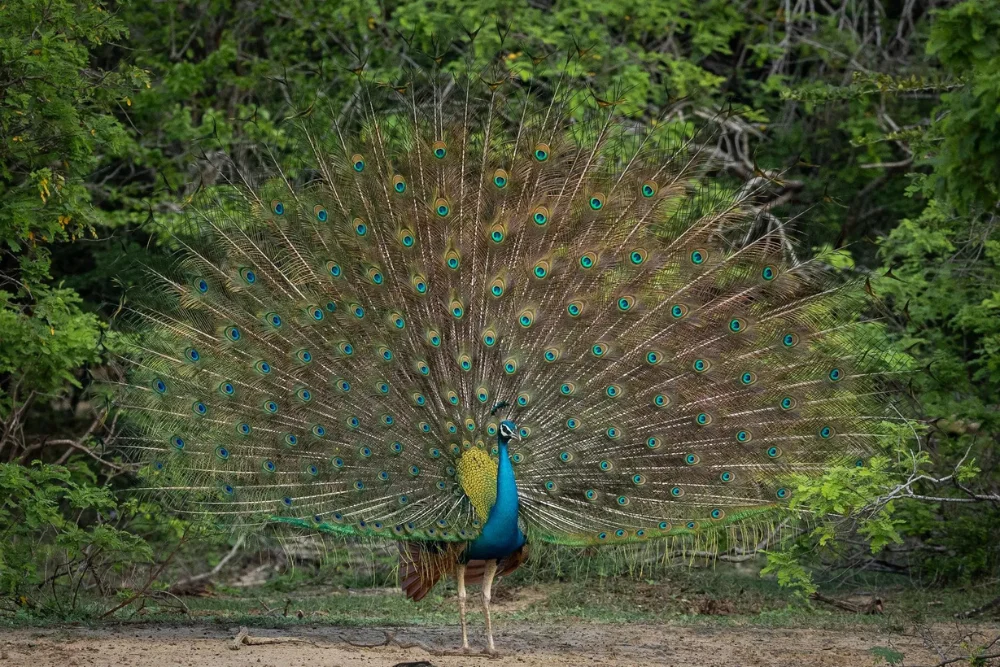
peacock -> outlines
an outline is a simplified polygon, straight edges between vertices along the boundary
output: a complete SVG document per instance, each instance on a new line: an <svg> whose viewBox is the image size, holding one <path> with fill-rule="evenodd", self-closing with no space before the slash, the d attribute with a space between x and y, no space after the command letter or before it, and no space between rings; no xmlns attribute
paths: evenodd
<svg viewBox="0 0 1000 667"><path fill-rule="evenodd" d="M722 537L752 534L792 495L792 475L819 475L831 461L863 461L878 445L878 424L886 418L886 379L860 315L870 300L856 284L838 284L819 261L793 262L785 253L786 229L761 224L751 191L729 186L706 166L689 124L625 114L616 98L579 89L567 64L556 73L518 52L507 52L456 75L435 66L401 73L398 82L371 81L360 68L352 104L326 113L315 105L289 121L303 151L292 161L275 160L271 168L220 170L225 182L204 189L187 210L194 233L177 235L177 255L164 269L149 269L151 289L131 300L125 369L114 399L132 430L122 439L140 463L144 484L178 501L178 508L245 529L272 521L303 530L398 541L401 585L409 599L420 600L446 575L456 578L464 650L469 650L465 586L481 583L487 651L495 651L490 612L491 584L526 561L529 544L626 545L689 539L720 545Z"/></svg>

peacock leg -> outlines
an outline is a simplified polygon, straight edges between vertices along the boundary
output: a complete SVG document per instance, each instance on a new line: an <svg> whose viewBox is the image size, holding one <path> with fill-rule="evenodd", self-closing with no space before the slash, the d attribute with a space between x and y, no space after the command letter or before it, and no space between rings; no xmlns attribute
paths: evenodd
<svg viewBox="0 0 1000 667"><path fill-rule="evenodd" d="M463 564L456 564L456 577L458 593L460 617L462 632L462 647L464 651L469 649L467 633L466 608L466 601L467 597L465 585L465 576L466 566Z"/></svg>
<svg viewBox="0 0 1000 667"><path fill-rule="evenodd" d="M487 650L490 654L495 652L490 611L489 606L491 598L491 591L493 580L495 576L497 568L497 559L491 559L486 562L482 587L482 595L484 611L485 624L488 646Z"/></svg>

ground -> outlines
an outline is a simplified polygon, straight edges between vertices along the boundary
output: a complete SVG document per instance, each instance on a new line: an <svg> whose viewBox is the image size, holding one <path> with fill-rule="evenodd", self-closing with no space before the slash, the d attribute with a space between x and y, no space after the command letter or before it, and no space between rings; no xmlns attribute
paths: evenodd
<svg viewBox="0 0 1000 667"><path fill-rule="evenodd" d="M174 627L142 625L125 627L34 629L0 632L0 656L7 664L37 667L97 667L127 665L138 667L202 666L223 667L390 666L400 663L426 661L437 667L516 665L520 667L544 666L597 665L612 667L640 665L710 667L801 667L808 664L826 667L855 667L880 664L872 646L905 656L905 665L937 665L942 657L919 635L891 632L876 626L834 630L696 626L681 624L602 624L577 622L559 626L518 622L505 624L496 638L506 654L499 658L429 655L418 648L356 648L346 642L378 644L385 638L381 629L299 626L293 634L285 630L253 630L253 637L294 636L314 643L246 646L234 651L230 647L235 628L199 625ZM944 647L997 635L998 625L961 626L953 624L937 624L924 628ZM412 627L393 630L400 642L422 641L433 646L454 646L457 638L454 627Z"/></svg>
<svg viewBox="0 0 1000 667"><path fill-rule="evenodd" d="M392 666L403 662L448 667L484 665L553 666L587 665L768 666L862 667L891 664L907 667L940 665L994 643L986 654L1000 654L1000 617L957 621L954 612L973 607L995 596L995 582L963 589L927 589L878 578L823 589L828 602L806 601L751 572L721 569L700 571L680 570L653 579L610 577L572 578L556 582L502 581L494 593L496 638L503 657L432 655L413 644L456 650L460 643L454 592L449 585L439 586L424 602L412 603L390 584L339 577L317 585L317 576L287 575L261 585L222 585L178 595L163 591L100 619L109 602L96 600L94 608L81 608L78 622L22 615L0 622L0 666L58 667L169 666L202 667ZM231 646L242 625L254 640L279 637L294 638L293 642ZM482 648L482 615L469 614L473 646ZM876 605L881 612L873 615L849 613L829 600L866 610ZM1000 658L975 663L977 667L1000 666ZM388 631L396 644L373 646L386 643Z"/></svg>

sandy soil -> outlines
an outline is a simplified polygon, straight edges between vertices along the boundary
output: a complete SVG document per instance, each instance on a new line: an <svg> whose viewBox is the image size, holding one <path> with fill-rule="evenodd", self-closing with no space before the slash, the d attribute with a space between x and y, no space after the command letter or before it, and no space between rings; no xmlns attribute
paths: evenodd
<svg viewBox="0 0 1000 667"><path fill-rule="evenodd" d="M253 637L295 636L312 643L244 646L237 651L230 648L236 628L137 626L94 629L72 628L0 630L0 665L39 667L102 667L106 666L165 667L177 665L192 667L320 667L391 666L402 663L417 667L498 666L502 665L537 666L601 665L614 667L640 665L713 667L786 666L856 667L877 664L868 648L886 645L906 655L904 665L936 665L943 659L931 643L950 656L964 637L978 643L999 628L983 626L936 625L921 632L887 635L875 629L840 630L724 628L660 625L579 624L557 627L511 623L501 629L496 639L504 654L498 658L474 656L431 656L418 648L402 649L394 647L356 648L346 642L377 644L385 639L382 630L315 626L280 630L250 629ZM421 641L436 647L457 647L457 628L414 627L395 630L399 642Z"/></svg>

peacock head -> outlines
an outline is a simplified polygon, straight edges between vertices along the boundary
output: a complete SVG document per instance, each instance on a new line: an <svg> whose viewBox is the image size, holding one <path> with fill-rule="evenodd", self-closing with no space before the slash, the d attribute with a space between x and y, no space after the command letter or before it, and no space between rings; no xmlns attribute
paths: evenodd
<svg viewBox="0 0 1000 667"><path fill-rule="evenodd" d="M504 420L500 422L498 438L500 444L507 444L511 439L520 440L520 436L516 424L510 420Z"/></svg>

